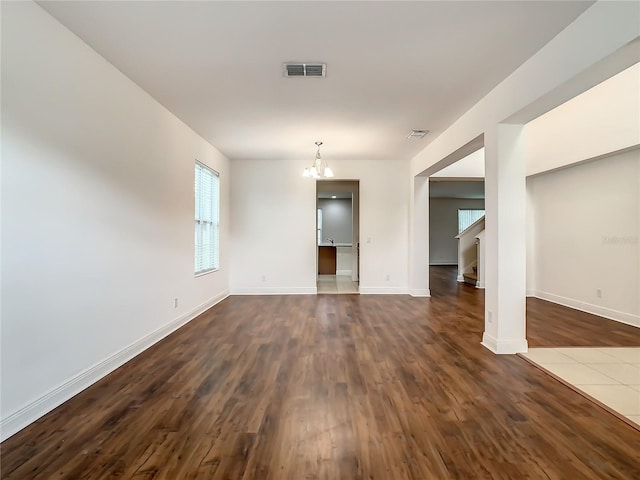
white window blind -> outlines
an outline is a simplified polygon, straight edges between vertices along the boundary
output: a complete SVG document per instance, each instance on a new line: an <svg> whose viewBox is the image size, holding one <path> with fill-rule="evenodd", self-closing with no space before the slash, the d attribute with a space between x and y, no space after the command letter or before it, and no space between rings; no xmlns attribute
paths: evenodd
<svg viewBox="0 0 640 480"><path fill-rule="evenodd" d="M458 233L460 233L466 229L478 220L485 215L485 210L473 209L458 209Z"/></svg>
<svg viewBox="0 0 640 480"><path fill-rule="evenodd" d="M219 176L220 174L196 161L195 170L195 248L194 252L195 268L195 275L218 269L219 265Z"/></svg>

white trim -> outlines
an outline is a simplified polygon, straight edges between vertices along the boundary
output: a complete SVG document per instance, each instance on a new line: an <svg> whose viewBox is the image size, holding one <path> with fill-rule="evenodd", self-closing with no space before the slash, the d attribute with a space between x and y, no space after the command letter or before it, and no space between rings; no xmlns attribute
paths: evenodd
<svg viewBox="0 0 640 480"><path fill-rule="evenodd" d="M526 353L528 350L528 343L526 339L510 339L498 340L486 332L484 332L481 344L495 354L505 354Z"/></svg>
<svg viewBox="0 0 640 480"><path fill-rule="evenodd" d="M611 309L564 297L545 292L537 291L532 291L531 296L558 304L581 311L599 316L622 323L636 327L640 327L640 315L636 315Z"/></svg>
<svg viewBox="0 0 640 480"><path fill-rule="evenodd" d="M485 283L478 281L476 283L476 288L481 289L485 289Z"/></svg>
<svg viewBox="0 0 640 480"><path fill-rule="evenodd" d="M431 289L412 289L410 293L411 297L431 297L430 290Z"/></svg>
<svg viewBox="0 0 640 480"><path fill-rule="evenodd" d="M198 278L212 273L219 272L220 270L221 269L217 267L215 268L209 269L198 273L194 273L194 278Z"/></svg>
<svg viewBox="0 0 640 480"><path fill-rule="evenodd" d="M359 294L402 294L406 295L409 293L407 287L367 287L359 286Z"/></svg>
<svg viewBox="0 0 640 480"><path fill-rule="evenodd" d="M428 266L458 266L458 263L456 262L433 262L428 264L430 265Z"/></svg>
<svg viewBox="0 0 640 480"><path fill-rule="evenodd" d="M98 381L173 332L229 296L229 291L225 290L219 294L156 330L139 339L92 366L82 371L0 421L0 442L5 440L60 405Z"/></svg>
<svg viewBox="0 0 640 480"><path fill-rule="evenodd" d="M488 349L494 353L497 353L497 340L486 332L484 332L481 344Z"/></svg>
<svg viewBox="0 0 640 480"><path fill-rule="evenodd" d="M456 277L457 282L463 283L464 281L464 276L462 274L458 274L457 279Z"/></svg>
<svg viewBox="0 0 640 480"><path fill-rule="evenodd" d="M245 287L241 288L233 288L230 295L304 295L313 295L317 294L317 287L261 287L257 288L253 287Z"/></svg>
<svg viewBox="0 0 640 480"><path fill-rule="evenodd" d="M526 292L525 296L528 297L536 297L536 292L535 290L531 290L527 289Z"/></svg>

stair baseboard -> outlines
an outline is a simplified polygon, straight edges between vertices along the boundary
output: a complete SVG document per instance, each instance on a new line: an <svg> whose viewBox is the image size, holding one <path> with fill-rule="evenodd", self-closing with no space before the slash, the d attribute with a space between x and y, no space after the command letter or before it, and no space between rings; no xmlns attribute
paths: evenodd
<svg viewBox="0 0 640 480"><path fill-rule="evenodd" d="M478 282L477 281L477 275L473 273L466 273L464 274L463 275L463 279L464 283L466 283L470 285L476 286Z"/></svg>

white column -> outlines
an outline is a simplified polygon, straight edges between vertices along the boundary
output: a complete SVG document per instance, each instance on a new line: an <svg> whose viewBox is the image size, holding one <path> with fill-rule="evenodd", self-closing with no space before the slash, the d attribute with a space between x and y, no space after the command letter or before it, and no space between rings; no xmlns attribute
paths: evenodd
<svg viewBox="0 0 640 480"><path fill-rule="evenodd" d="M485 206L486 214L485 279L486 283L485 298L485 328L482 344L497 354L527 352L526 329L526 195L525 168L521 131L523 125L510 125L500 124L485 133Z"/></svg>
<svg viewBox="0 0 640 480"><path fill-rule="evenodd" d="M410 290L410 294L415 297L430 297L429 282L429 178L425 176L415 176L412 181L412 196L410 226L411 224L410 239L411 244L409 260Z"/></svg>

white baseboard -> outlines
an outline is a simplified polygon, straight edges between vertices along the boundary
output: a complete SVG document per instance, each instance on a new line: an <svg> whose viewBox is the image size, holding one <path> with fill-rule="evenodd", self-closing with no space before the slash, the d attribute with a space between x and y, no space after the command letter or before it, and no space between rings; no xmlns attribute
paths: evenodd
<svg viewBox="0 0 640 480"><path fill-rule="evenodd" d="M531 296L544 300L588 313L596 315L622 323L640 328L640 316L607 308L568 298L556 295L547 292L533 291ZM529 297L529 292L526 293Z"/></svg>
<svg viewBox="0 0 640 480"><path fill-rule="evenodd" d="M528 351L528 343L526 339L497 339L486 332L484 332L481 344L496 354L507 354L524 353Z"/></svg>
<svg viewBox="0 0 640 480"><path fill-rule="evenodd" d="M478 281L476 284L476 288L481 289L485 289L485 283L481 282Z"/></svg>
<svg viewBox="0 0 640 480"><path fill-rule="evenodd" d="M457 282L463 283L464 282L464 278L462 274L458 274L457 279L456 277Z"/></svg>
<svg viewBox="0 0 640 480"><path fill-rule="evenodd" d="M413 289L410 291L410 295L414 297L431 297L430 293L430 289Z"/></svg>
<svg viewBox="0 0 640 480"><path fill-rule="evenodd" d="M231 295L313 295L317 294L317 287L244 287L231 289Z"/></svg>
<svg viewBox="0 0 640 480"><path fill-rule="evenodd" d="M0 421L0 441L3 441L35 421L104 377L167 336L213 306L229 296L229 291L225 290L219 294L156 330L141 338L96 364L82 371L46 393Z"/></svg>
<svg viewBox="0 0 640 480"><path fill-rule="evenodd" d="M527 297L536 297L536 293L535 290L531 290L527 289L525 295Z"/></svg>
<svg viewBox="0 0 640 480"><path fill-rule="evenodd" d="M338 270L336 271L336 275L346 275L351 276L352 274L352 270L350 269L346 269L344 270Z"/></svg>
<svg viewBox="0 0 640 480"><path fill-rule="evenodd" d="M359 286L359 293L362 294L406 294L410 293L406 287L367 287Z"/></svg>

